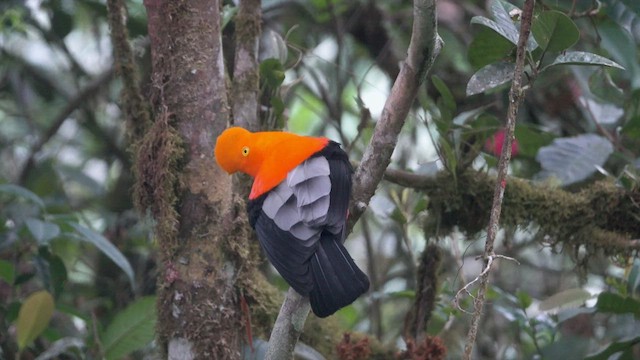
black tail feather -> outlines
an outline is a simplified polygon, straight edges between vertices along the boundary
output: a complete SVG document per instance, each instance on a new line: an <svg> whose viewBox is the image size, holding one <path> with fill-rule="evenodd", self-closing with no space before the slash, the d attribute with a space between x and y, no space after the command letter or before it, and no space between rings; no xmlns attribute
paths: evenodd
<svg viewBox="0 0 640 360"><path fill-rule="evenodd" d="M325 231L321 237L317 250L311 259L311 269L313 280L313 290L309 293L312 310L318 317L326 317L334 313L341 308L350 304L369 289L369 281L367 277L357 266L337 236Z"/></svg>

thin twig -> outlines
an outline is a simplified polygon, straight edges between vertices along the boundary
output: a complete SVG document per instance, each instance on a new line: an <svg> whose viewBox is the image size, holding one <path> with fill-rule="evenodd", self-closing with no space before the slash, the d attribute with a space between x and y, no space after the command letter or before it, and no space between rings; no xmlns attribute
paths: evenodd
<svg viewBox="0 0 640 360"><path fill-rule="evenodd" d="M522 84L526 54L526 45L530 32L535 0L526 0L522 15L520 33L517 48L513 82L509 94L509 106L507 115L506 134L498 167L498 173L488 227L484 253L485 265L480 280L477 297L474 298L474 312L466 340L463 359L470 360L475 342L489 278L490 265L494 255L494 241L499 228L499 222L506 183L507 172L510 159L512 142L518 110L525 91Z"/></svg>
<svg viewBox="0 0 640 360"><path fill-rule="evenodd" d="M456 293L453 300L454 306L456 306L459 310L468 314L474 314L468 311L467 311L460 306L460 302L459 300L462 294L465 293L472 298L476 299L469 290L471 286L479 281L488 274L495 259L499 258L508 260L513 261L520 265L519 261L513 258L498 254L494 254L486 257L486 263L482 272L478 276L468 283Z"/></svg>

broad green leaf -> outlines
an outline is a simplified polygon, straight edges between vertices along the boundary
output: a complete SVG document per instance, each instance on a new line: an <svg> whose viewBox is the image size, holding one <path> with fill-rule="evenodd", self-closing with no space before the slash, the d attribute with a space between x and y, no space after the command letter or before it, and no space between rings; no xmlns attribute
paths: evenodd
<svg viewBox="0 0 640 360"><path fill-rule="evenodd" d="M60 235L60 229L58 225L53 223L47 222L38 219L30 218L25 221L25 222L29 231L37 242L41 245L46 243L50 240Z"/></svg>
<svg viewBox="0 0 640 360"><path fill-rule="evenodd" d="M638 51L635 42L627 31L618 24L611 21L608 21L598 24L598 33L602 40L600 44L603 49L607 51L607 56L625 68L627 74L627 78L630 79L632 89L640 89L640 62L638 62Z"/></svg>
<svg viewBox="0 0 640 360"><path fill-rule="evenodd" d="M543 11L535 20L532 25L531 31L533 36L541 48L550 52L560 52L574 45L579 40L580 36L579 30L573 21L567 16L560 11Z"/></svg>
<svg viewBox="0 0 640 360"><path fill-rule="evenodd" d="M491 3L491 12L495 21L481 16L476 16L471 19L471 24L477 24L482 25L491 29L510 42L514 45L517 45L519 34L519 32L509 14L500 0L493 0Z"/></svg>
<svg viewBox="0 0 640 360"><path fill-rule="evenodd" d="M479 70L472 76L467 85L466 94L469 96L481 93L496 88L509 82L513 79L513 75L515 64L507 62L500 62L488 65Z"/></svg>
<svg viewBox="0 0 640 360"><path fill-rule="evenodd" d="M41 198L37 195L29 190L23 187L12 184L2 184L0 187L0 193L5 193L21 197L30 201L37 205L41 208L45 208L45 205Z"/></svg>
<svg viewBox="0 0 640 360"><path fill-rule="evenodd" d="M564 185L575 183L586 179L596 171L598 166L602 166L613 152L614 148L609 140L601 136L593 134L585 134L574 137L556 138L551 145L540 148L535 159L541 164L542 170L537 177L540 178L546 178L555 177Z"/></svg>
<svg viewBox="0 0 640 360"><path fill-rule="evenodd" d="M3 279L7 284L12 285L15 279L15 269L14 265L10 262L5 260L0 259L0 279Z"/></svg>
<svg viewBox="0 0 640 360"><path fill-rule="evenodd" d="M480 27L469 46L467 55L470 63L475 70L498 61L503 61L511 58L515 58L515 45L489 28L485 27Z"/></svg>
<svg viewBox="0 0 640 360"><path fill-rule="evenodd" d="M615 62L599 55L587 52L575 51L566 52L558 56L554 60L549 66L562 65L587 65L604 66L616 68L624 70L622 66Z"/></svg>
<svg viewBox="0 0 640 360"><path fill-rule="evenodd" d="M490 10L493 17L501 30L501 32L512 44L517 45L519 38L519 17L520 9L507 1L497 0L492 0ZM538 45L532 37L529 37L527 44L527 50L532 51L538 47Z"/></svg>
<svg viewBox="0 0 640 360"><path fill-rule="evenodd" d="M102 253L108 257L119 267L124 271L133 287L135 286L134 272L127 258L122 254L118 248L113 245L110 241L100 234L88 228L76 223L70 222L69 224L79 233L79 238L96 246Z"/></svg>
<svg viewBox="0 0 640 360"><path fill-rule="evenodd" d="M507 26L506 29L499 24L495 21L485 17L481 16L474 16L471 20L471 24L481 25L490 29L502 37L507 40L513 45L517 45L518 37L518 32L515 26Z"/></svg>
<svg viewBox="0 0 640 360"><path fill-rule="evenodd" d="M107 328L102 338L102 343L106 360L116 359L120 359L128 354L145 346L153 340L155 335L155 328L157 319L155 306L156 300L155 296L150 296L139 299L117 314L111 323Z"/></svg>
<svg viewBox="0 0 640 360"><path fill-rule="evenodd" d="M53 314L54 306L54 300L50 293L44 290L41 290L30 295L24 302L20 308L16 325L18 347L22 350L34 340L46 329Z"/></svg>
<svg viewBox="0 0 640 360"><path fill-rule="evenodd" d="M538 304L541 311L554 311L565 308L572 307L576 307L581 305L592 296L588 291L579 288L575 288L562 291L551 296Z"/></svg>
<svg viewBox="0 0 640 360"><path fill-rule="evenodd" d="M593 354L586 357L585 360L606 360L611 359L613 355L623 352L628 350L634 346L640 343L640 336L633 336L612 343L598 353ZM617 359L619 357L614 357Z"/></svg>
<svg viewBox="0 0 640 360"><path fill-rule="evenodd" d="M600 313L601 312L619 314L632 314L636 317L640 317L640 301L637 300L630 297L624 297L615 293L603 292L598 297L596 307Z"/></svg>

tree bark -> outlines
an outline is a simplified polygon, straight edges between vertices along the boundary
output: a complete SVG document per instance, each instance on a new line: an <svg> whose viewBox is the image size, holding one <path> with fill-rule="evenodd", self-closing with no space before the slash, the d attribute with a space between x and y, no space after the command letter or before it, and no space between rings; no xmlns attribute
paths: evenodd
<svg viewBox="0 0 640 360"><path fill-rule="evenodd" d="M221 3L217 0L192 0L188 1L144 0L148 16L148 30L151 42L152 74L151 104L153 112L153 123L142 141L137 154L138 200L142 208L148 208L155 220L161 270L158 281L158 329L159 345L169 358L181 359L208 358L224 359L239 358L243 334L241 313L237 304L236 281L242 258L229 235L245 233L236 228L234 216L226 209L233 209L231 179L216 166L213 152L216 138L230 122L221 39Z"/></svg>

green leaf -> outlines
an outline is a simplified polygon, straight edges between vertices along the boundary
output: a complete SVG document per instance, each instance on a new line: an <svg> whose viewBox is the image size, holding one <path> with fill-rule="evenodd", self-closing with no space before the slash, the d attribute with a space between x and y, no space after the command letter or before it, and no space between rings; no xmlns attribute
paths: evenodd
<svg viewBox="0 0 640 360"><path fill-rule="evenodd" d="M611 343L605 348L599 352L586 357L585 360L606 360L610 359L612 355L614 355L618 353L627 351L640 342L640 335L631 337Z"/></svg>
<svg viewBox="0 0 640 360"><path fill-rule="evenodd" d="M622 134L623 134L631 138L636 140L640 139L640 116L636 116L632 118L623 126L622 130Z"/></svg>
<svg viewBox="0 0 640 360"><path fill-rule="evenodd" d="M467 53L468 59L473 68L477 70L485 66L496 62L514 58L515 54L514 50L516 46L506 39L491 29L486 27L481 27L477 32L470 45Z"/></svg>
<svg viewBox="0 0 640 360"><path fill-rule="evenodd" d="M599 55L587 52L577 51L572 51L570 52L566 52L562 54L555 58L553 62L547 67L551 66L560 65L587 65L604 66L616 68L624 70L622 66L615 62Z"/></svg>
<svg viewBox="0 0 640 360"><path fill-rule="evenodd" d="M564 185L575 183L586 179L597 171L597 167L603 166L615 149L609 140L601 136L594 134L583 134L574 137L556 138L550 145L540 148L535 159L541 164L542 170L538 175L539 178L543 178L555 177Z"/></svg>
<svg viewBox="0 0 640 360"><path fill-rule="evenodd" d="M108 257L119 267L123 270L128 277L132 287L135 287L134 272L127 258L107 239L100 234L88 228L76 223L69 222L69 225L73 227L79 234L79 239L86 241L96 246L102 253Z"/></svg>
<svg viewBox="0 0 640 360"><path fill-rule="evenodd" d="M445 109L451 114L456 113L456 103L452 93L448 87L437 75L432 75L432 81L434 85L440 94L442 98L442 104Z"/></svg>
<svg viewBox="0 0 640 360"><path fill-rule="evenodd" d="M551 296L538 304L541 311L556 311L560 309L571 307L577 307L583 304L587 300L593 296L587 291L579 288L575 288L562 291Z"/></svg>
<svg viewBox="0 0 640 360"><path fill-rule="evenodd" d="M534 21L531 28L532 34L538 44L543 50L551 52L561 52L574 45L579 40L580 36L579 30L573 21L567 16L561 12L552 10L542 12Z"/></svg>
<svg viewBox="0 0 640 360"><path fill-rule="evenodd" d="M60 229L58 225L53 223L47 222L38 219L29 218L25 222L28 229L34 238L40 245L45 244L50 240L60 235Z"/></svg>
<svg viewBox="0 0 640 360"><path fill-rule="evenodd" d="M228 24L235 16L238 10L238 7L231 5L228 4L223 6L222 13L222 24L221 28L224 29Z"/></svg>
<svg viewBox="0 0 640 360"><path fill-rule="evenodd" d="M123 358L128 354L145 346L153 340L155 335L155 328L157 319L156 312L156 296L150 296L139 299L117 314L106 330L102 339L104 354L107 360Z"/></svg>
<svg viewBox="0 0 640 360"><path fill-rule="evenodd" d="M527 293L523 291L519 290L516 292L516 296L518 300L518 304L522 309L526 309L531 305L532 301L532 297Z"/></svg>
<svg viewBox="0 0 640 360"><path fill-rule="evenodd" d="M498 63L490 64L477 71L468 82L466 92L467 96L471 96L477 94L496 88L509 82L513 79L513 75L515 67L515 64L507 62L500 62Z"/></svg>
<svg viewBox="0 0 640 360"><path fill-rule="evenodd" d="M44 290L41 290L30 295L24 302L20 308L16 325L17 339L19 349L23 349L39 336L47 327L53 314L54 306L54 300L50 293Z"/></svg>
<svg viewBox="0 0 640 360"><path fill-rule="evenodd" d="M404 290L402 291L390 292L386 294L388 297L393 298L398 298L415 299L415 291L413 290Z"/></svg>
<svg viewBox="0 0 640 360"><path fill-rule="evenodd" d="M552 134L541 131L528 125L521 124L517 124L515 130L515 137L518 141L519 155L534 158L540 148L551 143L555 137Z"/></svg>
<svg viewBox="0 0 640 360"><path fill-rule="evenodd" d="M636 317L640 317L640 301L637 300L630 297L624 297L620 295L608 292L603 292L598 297L596 307L599 312L618 314L632 314Z"/></svg>
<svg viewBox="0 0 640 360"><path fill-rule="evenodd" d="M640 62L638 62L638 52L636 44L627 30L620 26L620 24L611 21L607 21L598 24L598 33L602 40L600 46L607 51L607 56L623 66L626 71L626 77L631 83L631 89L640 89Z"/></svg>
<svg viewBox="0 0 640 360"><path fill-rule="evenodd" d="M281 62L278 59L270 58L265 60L260 63L260 74L261 78L264 82L268 86L275 89L281 85L285 78L284 68Z"/></svg>
<svg viewBox="0 0 640 360"><path fill-rule="evenodd" d="M12 184L2 184L0 187L0 193L5 193L21 197L34 203L41 208L45 207L43 200L37 195L29 190L23 187Z"/></svg>
<svg viewBox="0 0 640 360"><path fill-rule="evenodd" d="M7 284L12 285L15 279L15 269L14 265L10 262L5 260L0 259L0 279L3 279Z"/></svg>
<svg viewBox="0 0 640 360"><path fill-rule="evenodd" d="M509 15L502 5L500 1L494 0L492 3L491 9L494 11L493 14L496 21L480 16L474 16L471 20L471 24L477 24L491 29L514 45L517 45L519 35L519 31L515 26Z"/></svg>

